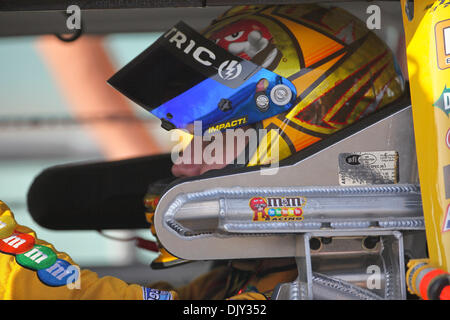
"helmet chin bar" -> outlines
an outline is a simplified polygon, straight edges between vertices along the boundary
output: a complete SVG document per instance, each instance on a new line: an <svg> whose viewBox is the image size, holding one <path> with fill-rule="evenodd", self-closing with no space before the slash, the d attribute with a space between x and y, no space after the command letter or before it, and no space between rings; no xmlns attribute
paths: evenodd
<svg viewBox="0 0 450 320"><path fill-rule="evenodd" d="M417 175L411 108L389 108L389 112L369 121L362 120L360 126L351 128L319 150L313 149L294 163L278 167L276 175L264 175L260 169L223 176L211 176L175 185L162 196L155 213L155 225L159 240L170 253L183 259L196 260L295 257L299 273L296 282L278 285L273 297L280 299L325 299L335 295L348 299L406 299L404 258L425 258L424 225L420 192ZM344 159L351 168L357 163L366 165L362 179L361 172L345 171L346 164L339 163ZM381 168L388 166L396 161L388 178ZM391 157L391 162L377 163L374 158ZM356 185L349 185L344 174L349 174Z"/></svg>

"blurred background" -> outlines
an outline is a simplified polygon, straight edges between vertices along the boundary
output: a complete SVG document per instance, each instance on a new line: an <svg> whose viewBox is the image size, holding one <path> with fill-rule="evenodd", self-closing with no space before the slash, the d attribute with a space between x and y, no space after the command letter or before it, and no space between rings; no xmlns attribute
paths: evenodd
<svg viewBox="0 0 450 320"><path fill-rule="evenodd" d="M33 228L39 237L54 244L57 249L69 253L75 261L83 267L92 269L102 275L114 275L130 282L142 283L148 281L167 280L177 285L185 283L195 276L207 270L209 262L200 262L160 271L151 270L149 264L157 254L136 248L132 242L111 240L94 231L59 231L44 229L34 222L27 211L26 196L33 179L43 170L54 165L85 161L97 161L122 159L169 152L174 143L167 132L160 127L160 122L144 110L125 99L106 84L106 79L145 49L166 30L181 20L200 30L229 7L219 6L200 8L153 8L101 10L82 10L83 35L73 42L62 42L53 33L65 33L66 17L63 12L39 10L25 11L0 6L0 199L9 205L19 223ZM378 5L381 9L381 28L375 31L387 42L403 65L403 34L399 2L338 3L365 21L370 15L366 12L369 5ZM120 238L127 238L137 235L147 239L154 239L149 231L144 230L104 231L109 235Z"/></svg>

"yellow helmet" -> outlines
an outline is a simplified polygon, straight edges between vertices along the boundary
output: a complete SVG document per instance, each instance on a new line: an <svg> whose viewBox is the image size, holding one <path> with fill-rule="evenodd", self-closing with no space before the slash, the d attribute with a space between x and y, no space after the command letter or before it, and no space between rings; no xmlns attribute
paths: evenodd
<svg viewBox="0 0 450 320"><path fill-rule="evenodd" d="M404 81L391 50L362 21L340 8L327 8L311 4L301 5L258 6L240 6L232 8L215 20L204 32L205 36L236 55L254 62L291 81L297 89L297 97L293 107L289 110L263 120L261 125L270 135L270 141L278 143L279 149L278 161L286 158L308 146L330 135L401 97L404 91ZM271 162L265 145L260 146L251 158L249 165L263 164Z"/></svg>

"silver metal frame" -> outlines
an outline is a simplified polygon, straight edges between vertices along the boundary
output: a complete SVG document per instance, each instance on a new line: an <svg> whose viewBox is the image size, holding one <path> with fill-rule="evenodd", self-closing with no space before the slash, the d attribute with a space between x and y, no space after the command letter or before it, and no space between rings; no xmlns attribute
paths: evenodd
<svg viewBox="0 0 450 320"><path fill-rule="evenodd" d="M245 193L246 188L253 188L270 191L287 188L320 187L342 189L339 185L337 174L337 163L340 152L354 152L396 150L399 155L399 184L414 185L418 183L411 109L408 107L397 112L330 146L292 165L280 167L276 175L263 175L259 170L191 181L179 184L175 186L163 195L155 212L155 225L159 239L167 250L178 257L191 260L228 259L275 257L295 257L298 233L305 233L301 228L297 230L297 234L293 233L280 234L280 230L266 229L258 234L234 230L233 234L212 233L207 236L194 234L187 237L181 236L173 222L172 215L181 207L184 198L200 193L212 193L219 187L226 190L233 190L237 194ZM405 221L403 229L423 229L422 218L416 214L417 222ZM383 226L368 226L368 229L383 230ZM341 234L341 229L333 228L333 234L337 235ZM397 224L390 230L399 228ZM374 190L381 186L373 186ZM354 228L344 228L348 231ZM321 168L318 175L317 168ZM369 193L371 187L367 186ZM393 207L392 211L398 209Z"/></svg>
<svg viewBox="0 0 450 320"><path fill-rule="evenodd" d="M336 238L336 234L331 232L307 233L298 237L298 251L296 257L299 277L294 282L278 284L272 295L272 300L309 300L313 299L320 300L324 299L365 300L379 300L383 299L396 300L402 300L406 298L403 237L402 233L397 231L389 231L387 232L370 232L371 236L380 236L380 243L374 250L366 249L361 251L366 251L361 257L360 250L352 250L348 242L367 236L354 232L346 233ZM341 262L357 257L362 261L364 255L372 255L371 261L376 261L381 265L380 282L380 288L375 289L357 285L362 279L354 279L346 280L344 275L336 274L336 270L329 274L324 270L314 270L314 262L320 261L322 256L333 254L329 251L323 253L309 250L309 240L316 236L332 236L335 241L340 239L344 246L341 250L334 251L340 256ZM342 266L338 266L340 260L334 260L333 268L340 268L349 274L360 271L353 268L342 269ZM365 264L361 262L359 269Z"/></svg>

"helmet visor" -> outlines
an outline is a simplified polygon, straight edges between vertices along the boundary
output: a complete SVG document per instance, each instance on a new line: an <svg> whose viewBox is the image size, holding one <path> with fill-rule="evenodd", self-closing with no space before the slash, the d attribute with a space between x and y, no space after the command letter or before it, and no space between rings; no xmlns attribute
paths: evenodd
<svg viewBox="0 0 450 320"><path fill-rule="evenodd" d="M291 108L296 98L296 89L290 81L249 61L236 56L207 39L184 23L180 22L164 34L148 48L109 79L108 82L115 88L136 103L149 111L161 120L164 129L190 129L195 121L201 121L202 133L237 127L257 122L278 114Z"/></svg>

